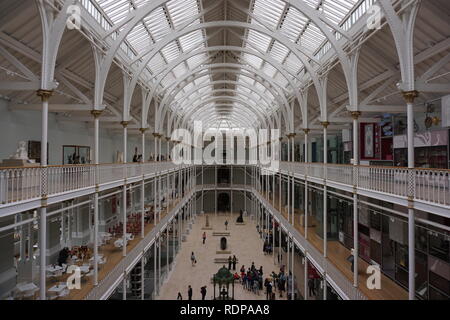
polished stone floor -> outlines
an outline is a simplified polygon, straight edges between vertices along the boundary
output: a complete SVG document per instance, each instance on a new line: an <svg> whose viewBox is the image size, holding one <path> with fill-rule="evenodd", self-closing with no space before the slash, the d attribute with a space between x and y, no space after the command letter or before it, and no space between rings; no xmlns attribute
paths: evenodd
<svg viewBox="0 0 450 320"><path fill-rule="evenodd" d="M242 264L247 268L254 262L257 268L263 265L264 277L269 275L273 271L279 272L279 266L275 265L272 255L263 255L263 242L258 236L255 222L250 220L250 217L245 218L245 225L236 225L235 222L238 215L219 214L209 213L209 220L212 230L202 230L205 224L205 216L199 215L192 227L188 236L175 260L175 264L166 281L162 286L158 300L171 300L176 299L178 292L182 293L183 299L187 299L188 284L193 287L193 300L201 300L200 287L207 285L207 291L206 300L213 299L213 285L211 281L212 276L223 264L214 263L214 258L228 258L229 254L216 254L219 249L219 243L221 236L213 236L213 232L226 232L224 222L228 220L228 230L231 235L227 237L229 250L239 259L236 267L238 274ZM265 300L265 291L260 291L259 295L243 289L241 283L235 283L235 300ZM192 267L190 257L192 250L196 256L197 264ZM206 231L207 237L205 245L202 244L202 235Z"/></svg>

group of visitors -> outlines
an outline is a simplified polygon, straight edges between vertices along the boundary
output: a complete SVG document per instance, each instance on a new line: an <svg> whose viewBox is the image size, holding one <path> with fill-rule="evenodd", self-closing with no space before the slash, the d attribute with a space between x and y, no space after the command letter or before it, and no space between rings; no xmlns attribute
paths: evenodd
<svg viewBox="0 0 450 320"><path fill-rule="evenodd" d="M263 289L263 269L262 265L258 270L255 266L254 262L253 261L251 267L246 270L245 266L243 265L240 270L241 274L241 282L244 288L254 293L259 295L259 291Z"/></svg>
<svg viewBox="0 0 450 320"><path fill-rule="evenodd" d="M286 290L286 286L289 280L289 276L286 276L284 269L284 266L281 267L279 273L272 271L269 277L263 278L264 274L262 265L258 270L255 266L253 261L251 267L246 270L245 266L243 265L240 270L240 276L235 272L235 279L239 279L245 289L259 295L261 290L265 290L266 298L268 300L275 300L276 296L275 295L276 290L278 290L280 299L283 295Z"/></svg>

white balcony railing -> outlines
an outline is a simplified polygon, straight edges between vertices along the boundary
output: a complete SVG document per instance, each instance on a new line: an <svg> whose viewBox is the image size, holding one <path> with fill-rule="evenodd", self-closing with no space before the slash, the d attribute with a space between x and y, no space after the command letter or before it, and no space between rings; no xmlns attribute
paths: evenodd
<svg viewBox="0 0 450 320"><path fill-rule="evenodd" d="M149 175L171 169L175 169L181 167L170 162L149 162L142 164L138 163L89 165L51 166L45 168L37 167L15 168L0 169L0 206L13 203L39 198L44 195L49 196L57 194L95 186L97 173L99 185L132 178L137 178L143 175ZM450 170L440 169L412 169L412 176L408 168L394 167L359 166L315 163L282 162L280 166L281 170L320 179L326 179L333 182L350 186L356 186L360 189L381 192L401 197L407 197L411 193L414 199L445 206L450 206ZM410 189L409 179L413 179L411 191Z"/></svg>
<svg viewBox="0 0 450 320"><path fill-rule="evenodd" d="M137 178L143 175L149 175L168 170L181 167L170 162L150 162L142 164L141 163L119 164L85 165L49 166L45 168L41 167L9 168L0 169L0 206L29 200L38 199L45 195L48 196L95 186L96 182L96 175L98 171L98 182L100 185L131 178Z"/></svg>
<svg viewBox="0 0 450 320"><path fill-rule="evenodd" d="M293 171L303 176L306 172L308 176L320 179L326 178L331 181L350 186L354 185L361 189L380 192L406 198L409 194L409 185L410 169L401 167L363 166L343 165L331 164L287 162L282 162L279 169L289 172ZM428 169L416 168L412 169L412 194L414 199L428 202L434 204L450 206L450 170L444 169Z"/></svg>

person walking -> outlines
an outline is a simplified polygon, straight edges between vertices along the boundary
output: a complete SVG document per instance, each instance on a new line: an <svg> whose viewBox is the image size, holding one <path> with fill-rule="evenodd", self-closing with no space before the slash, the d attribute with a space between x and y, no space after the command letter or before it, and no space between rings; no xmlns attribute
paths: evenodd
<svg viewBox="0 0 450 320"><path fill-rule="evenodd" d="M191 254L191 260L192 266L195 266L196 262L197 262L193 251Z"/></svg>
<svg viewBox="0 0 450 320"><path fill-rule="evenodd" d="M202 286L200 291L202 296L202 300L206 300L205 299L207 293L206 286Z"/></svg>
<svg viewBox="0 0 450 320"><path fill-rule="evenodd" d="M203 244L205 244L206 238L206 232L204 232L202 237L203 241Z"/></svg>
<svg viewBox="0 0 450 320"><path fill-rule="evenodd" d="M225 224L225 230L227 230L228 222L228 220L226 220L224 224Z"/></svg>
<svg viewBox="0 0 450 320"><path fill-rule="evenodd" d="M191 286L189 284L188 289L188 300L192 300L193 291Z"/></svg>
<svg viewBox="0 0 450 320"><path fill-rule="evenodd" d="M231 270L232 262L232 258L233 257L229 256L228 261L228 269Z"/></svg>
<svg viewBox="0 0 450 320"><path fill-rule="evenodd" d="M182 296L180 292L178 292L177 300L183 300Z"/></svg>
<svg viewBox="0 0 450 320"><path fill-rule="evenodd" d="M233 255L232 261L233 271L236 271L236 267L237 259L235 255Z"/></svg>

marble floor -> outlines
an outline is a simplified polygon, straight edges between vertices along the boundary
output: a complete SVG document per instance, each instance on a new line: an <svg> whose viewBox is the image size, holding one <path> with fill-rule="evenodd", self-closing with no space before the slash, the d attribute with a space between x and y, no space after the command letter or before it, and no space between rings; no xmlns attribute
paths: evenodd
<svg viewBox="0 0 450 320"><path fill-rule="evenodd" d="M235 225L237 215L209 213L209 222L213 230L202 230L205 224L205 216L199 215L192 227L176 258L174 266L167 279L163 284L157 299L162 300L173 300L177 298L177 293L181 292L183 299L187 299L188 284L193 287L193 300L201 300L200 287L207 286L206 300L213 299L213 285L210 279L223 265L214 262L214 258L228 258L229 254L216 254L219 249L219 243L221 236L213 236L213 232L226 232L224 222L228 220L228 230L231 235L227 237L229 250L239 259L236 267L238 274L242 264L247 268L254 262L257 268L263 266L264 277L268 275L273 271L279 273L279 266L274 264L273 255L263 255L263 242L258 236L255 222L250 220L250 217L244 217L246 225ZM259 295L243 289L242 284L235 282L235 300L265 300L265 291L260 291ZM192 267L190 257L192 250L196 256L197 264ZM202 235L205 231L207 235L206 244L202 245Z"/></svg>

